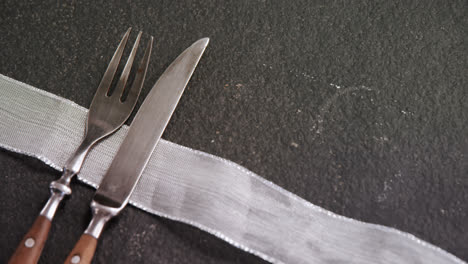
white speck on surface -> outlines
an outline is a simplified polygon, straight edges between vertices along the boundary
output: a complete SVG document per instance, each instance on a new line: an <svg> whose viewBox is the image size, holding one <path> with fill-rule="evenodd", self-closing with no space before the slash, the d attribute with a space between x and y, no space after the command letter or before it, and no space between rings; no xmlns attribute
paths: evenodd
<svg viewBox="0 0 468 264"><path fill-rule="evenodd" d="M294 76L299 77L299 75L305 77L307 79L309 79L314 80L315 78L315 77L307 73L298 71L299 70L291 69L289 70L288 71L288 72L294 74ZM265 67L270 68L268 69L273 69L273 67L269 65L263 63L262 65Z"/></svg>
<svg viewBox="0 0 468 264"><path fill-rule="evenodd" d="M385 201L387 199L387 195L384 193L382 193L378 195L377 200L379 203Z"/></svg>
<svg viewBox="0 0 468 264"><path fill-rule="evenodd" d="M375 137L374 135L373 139L380 142L389 141L389 138L387 136Z"/></svg>
<svg viewBox="0 0 468 264"><path fill-rule="evenodd" d="M386 200L388 195L388 192L391 191L392 188L391 187L387 181L384 181L384 187L382 192L378 195L377 200L378 202L382 202Z"/></svg>
<svg viewBox="0 0 468 264"><path fill-rule="evenodd" d="M364 86L355 86L353 87L349 87L342 89L338 91L321 105L319 108L319 113L315 119L317 124L317 129L316 134L320 134L323 130L323 125L325 114L329 112L330 107L334 104L339 97L345 94L350 93L354 95L356 91L364 90L367 91L374 91L374 90L368 87ZM341 87L343 86L338 86Z"/></svg>
<svg viewBox="0 0 468 264"><path fill-rule="evenodd" d="M332 83L329 84L337 89L341 89L342 87L342 86Z"/></svg>
<svg viewBox="0 0 468 264"><path fill-rule="evenodd" d="M298 146L300 145L295 142L291 142L291 144L290 145L296 148L300 147Z"/></svg>
<svg viewBox="0 0 468 264"><path fill-rule="evenodd" d="M315 79L315 77L306 73L301 73L301 75L309 79Z"/></svg>

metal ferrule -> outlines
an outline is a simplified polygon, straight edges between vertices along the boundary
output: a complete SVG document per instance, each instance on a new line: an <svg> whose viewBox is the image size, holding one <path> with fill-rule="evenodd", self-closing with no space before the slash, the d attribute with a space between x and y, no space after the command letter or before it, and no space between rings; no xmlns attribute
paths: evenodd
<svg viewBox="0 0 468 264"><path fill-rule="evenodd" d="M98 239L101 234L103 230L105 225L108 221L110 219L116 215L120 212L120 208L115 208L102 205L94 201L92 201L91 206L93 217L90 223L84 233L92 236L97 239Z"/></svg>
<svg viewBox="0 0 468 264"><path fill-rule="evenodd" d="M70 187L70 183L73 177L79 172L82 165L85 157L91 146L93 141L85 138L78 148L72 156L67 162L64 168L61 176L58 180L51 182L50 186L51 196L39 215L44 216L51 221L53 219L57 209L60 203L64 197L69 195L73 192Z"/></svg>
<svg viewBox="0 0 468 264"><path fill-rule="evenodd" d="M52 192L52 194L45 206L43 208L39 215L41 215L45 217L49 220L52 221L53 218L58 207L58 206L63 198L64 198L64 194L60 192Z"/></svg>
<svg viewBox="0 0 468 264"><path fill-rule="evenodd" d="M53 218L60 203L65 196L71 194L70 182L71 178L76 174L65 169L60 179L51 183L50 186L51 195L48 201L41 211L40 215L44 216L48 219L52 221Z"/></svg>
<svg viewBox="0 0 468 264"><path fill-rule="evenodd" d="M62 176L58 180L51 182L50 187L50 189L52 193L56 192L60 192L64 195L70 195L72 192L70 186L71 179L72 179L75 174L75 173L65 168L62 174Z"/></svg>

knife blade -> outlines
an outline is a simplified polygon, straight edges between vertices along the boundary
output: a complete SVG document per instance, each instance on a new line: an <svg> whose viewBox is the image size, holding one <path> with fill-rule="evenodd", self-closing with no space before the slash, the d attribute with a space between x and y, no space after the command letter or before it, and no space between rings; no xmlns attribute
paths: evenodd
<svg viewBox="0 0 468 264"><path fill-rule="evenodd" d="M137 113L129 129L127 134L115 156L100 185L91 203L91 208L93 212L93 218L84 233L71 252L65 262L75 264L90 263L93 257L97 242L107 221L118 214L126 205L168 122L209 41L207 37L195 42L181 54L164 72L154 86Z"/></svg>

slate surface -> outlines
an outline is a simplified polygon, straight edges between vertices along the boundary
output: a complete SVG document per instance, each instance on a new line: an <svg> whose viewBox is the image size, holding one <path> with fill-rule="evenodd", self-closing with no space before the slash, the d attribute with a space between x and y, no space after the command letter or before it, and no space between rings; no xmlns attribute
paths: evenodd
<svg viewBox="0 0 468 264"><path fill-rule="evenodd" d="M143 97L170 62L186 47L198 38L210 36L211 42L163 137L171 141L233 160L279 185L318 205L337 213L364 221L390 226L409 232L468 261L468 148L467 47L468 5L466 1L322 1L185 1L36 1L7 0L0 3L0 73L69 99L87 107L122 33L130 26L155 36L155 46ZM265 262L191 226L163 219L129 207L108 227L99 244L94 263L263 263ZM48 183L60 175L37 160L0 150L1 181L0 188L0 263L6 261L48 197ZM40 263L61 263L90 219L89 204L94 190L76 182L73 195L59 211Z"/></svg>

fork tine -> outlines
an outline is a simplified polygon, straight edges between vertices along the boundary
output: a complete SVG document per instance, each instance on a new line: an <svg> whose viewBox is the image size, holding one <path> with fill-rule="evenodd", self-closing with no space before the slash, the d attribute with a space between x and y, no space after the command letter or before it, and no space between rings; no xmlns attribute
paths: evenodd
<svg viewBox="0 0 468 264"><path fill-rule="evenodd" d="M116 71L120 62L124 49L128 40L129 35L132 28L130 26L126 32L123 37L116 50L105 72L97 90L96 93L95 97L97 96L101 96L108 93L106 92L108 92Z"/></svg>
<svg viewBox="0 0 468 264"><path fill-rule="evenodd" d="M125 101L130 104L134 105L136 102L142 88L145 78L149 63L151 53L153 44L153 39L155 39L151 36L144 54L143 58L142 58L135 77L134 81Z"/></svg>
<svg viewBox="0 0 468 264"><path fill-rule="evenodd" d="M121 76L117 85L115 89L114 93L119 95L121 99L122 98L123 92L131 70L136 53L138 49L139 44L142 33L142 31L140 31L137 37L130 54L125 66L121 74Z"/></svg>

